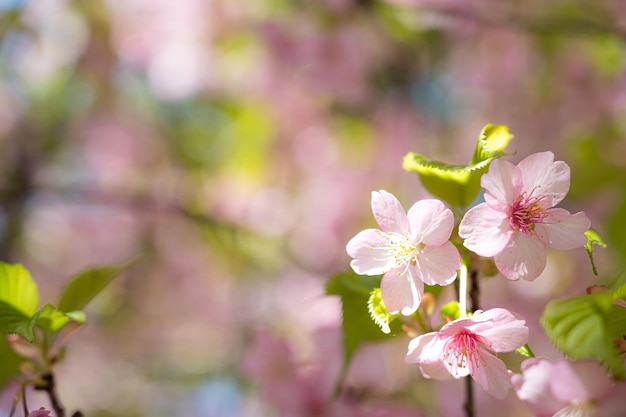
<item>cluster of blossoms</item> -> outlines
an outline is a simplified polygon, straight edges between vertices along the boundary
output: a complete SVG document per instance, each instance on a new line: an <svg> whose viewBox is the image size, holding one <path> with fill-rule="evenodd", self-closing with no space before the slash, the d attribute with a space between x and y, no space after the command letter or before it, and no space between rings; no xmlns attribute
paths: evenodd
<svg viewBox="0 0 626 417"><path fill-rule="evenodd" d="M590 219L582 212L572 214L561 208L554 208L568 193L570 182L570 170L566 163L554 160L552 152L541 152L529 156L516 165L504 160L495 160L481 180L485 201L467 210L458 227L458 235L463 241L463 248L484 257L492 257L500 273L511 280L535 280L545 268L548 249L566 250L583 247L588 240L584 233L590 228ZM448 285L455 281L462 262L459 250L450 240L455 226L453 213L441 201L433 199L418 201L405 213L398 199L387 191L372 192L371 206L376 221L380 228L361 231L347 243L347 252L352 257L351 266L356 273L367 275L383 275L380 288L383 302L390 314L411 315L419 308L425 285ZM529 331L523 319L506 309L496 308L483 312L479 311L470 316L461 308L461 317L446 324L437 331L419 335L410 342L406 362L419 364L422 374L427 378L444 379L470 376L488 392L498 398L504 398L514 383L506 366L496 355L500 352L516 351L528 342Z"/></svg>

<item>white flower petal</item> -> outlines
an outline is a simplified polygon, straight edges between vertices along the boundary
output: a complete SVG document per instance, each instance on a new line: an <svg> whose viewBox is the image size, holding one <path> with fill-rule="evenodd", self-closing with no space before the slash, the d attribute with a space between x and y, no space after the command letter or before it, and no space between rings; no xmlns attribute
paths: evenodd
<svg viewBox="0 0 626 417"><path fill-rule="evenodd" d="M350 264L353 269L357 274L368 275L377 275L385 273L395 266L392 259L385 252L383 246L387 241L384 233L376 229L367 229L360 232L348 242L346 248L347 254L353 258Z"/></svg>
<svg viewBox="0 0 626 417"><path fill-rule="evenodd" d="M509 352L518 349L527 343L529 338L529 329L525 324L525 320L518 318L512 313L505 309L495 308L471 317L476 321L481 320L485 321L490 320L490 326L482 329L477 330L474 332L489 341L489 348L496 352Z"/></svg>
<svg viewBox="0 0 626 417"><path fill-rule="evenodd" d="M445 340L441 340L436 332L432 332L417 337L409 341L408 352L404 362L411 363L419 363L421 371L424 377L442 380L454 378L442 361L442 356Z"/></svg>
<svg viewBox="0 0 626 417"><path fill-rule="evenodd" d="M535 234L541 239L551 248L559 250L569 250L583 247L587 242L587 238L584 233L589 229L591 223L585 212L580 212L573 215L566 210L558 208L546 210L548 217L545 218L543 223L535 225Z"/></svg>
<svg viewBox="0 0 626 417"><path fill-rule="evenodd" d="M424 250L424 252L417 255L422 281L429 285L440 285L444 286L450 284L456 279L457 271L461 265L461 258L459 252L455 246L449 242L445 242L443 245L432 247L427 246Z"/></svg>
<svg viewBox="0 0 626 417"><path fill-rule="evenodd" d="M509 244L502 252L494 257L495 264L499 271L506 277L512 280L516 280L523 279L531 281L537 278L545 268L547 257L547 248L540 239L519 232L514 235Z"/></svg>
<svg viewBox="0 0 626 417"><path fill-rule="evenodd" d="M424 289L424 283L415 277L416 272L411 265L405 271L402 269L395 269L385 273L381 282L381 295L384 303L387 309L391 314L395 314L399 312L403 315L407 316L415 312L419 307Z"/></svg>
<svg viewBox="0 0 626 417"><path fill-rule="evenodd" d="M495 210L485 203L481 203L468 211L463 218L459 226L459 236L464 239L464 246L470 250L481 256L487 257L491 257L501 252L507 245L511 239L514 233L510 226L509 219L506 212Z"/></svg>
<svg viewBox="0 0 626 417"><path fill-rule="evenodd" d="M409 231L409 223L405 212L399 200L392 194L384 190L381 190L377 192L372 192L371 205L372 211L376 221L383 231L388 232L392 232L403 233Z"/></svg>
<svg viewBox="0 0 626 417"><path fill-rule="evenodd" d="M570 168L564 161L554 161L554 154L548 151L533 154L528 156L517 165L522 174L523 180L523 191L535 197L542 197L538 203L541 207L546 208L552 207L559 203L566 195L569 190L570 184Z"/></svg>
<svg viewBox="0 0 626 417"><path fill-rule="evenodd" d="M485 190L484 198L486 203L493 208L500 210L505 210L510 207L518 196L522 187L522 179L521 174L516 166L509 162L504 160L496 159L491 164L488 171L481 179L481 185Z"/></svg>
<svg viewBox="0 0 626 417"><path fill-rule="evenodd" d="M505 398L507 395L509 390L512 386L507 368L501 360L484 350L482 354L483 363L476 367L472 376L482 387L486 391L495 397L501 399Z"/></svg>
<svg viewBox="0 0 626 417"><path fill-rule="evenodd" d="M415 241L423 243L426 245L440 245L449 240L454 226L454 216L450 209L447 209L441 200L431 199L417 201L409 210L407 216L410 224L411 234Z"/></svg>

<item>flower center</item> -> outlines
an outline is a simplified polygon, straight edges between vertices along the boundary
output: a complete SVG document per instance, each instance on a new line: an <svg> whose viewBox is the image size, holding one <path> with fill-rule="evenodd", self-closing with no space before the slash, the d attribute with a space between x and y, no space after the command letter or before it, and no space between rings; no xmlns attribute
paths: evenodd
<svg viewBox="0 0 626 417"><path fill-rule="evenodd" d="M384 233L386 242L380 247L382 256L374 259L378 261L390 262L397 268L404 265L408 268L410 264L417 264L417 259L416 255L422 250L424 246L423 244L414 242L407 234L402 234L394 232L387 233Z"/></svg>
<svg viewBox="0 0 626 417"><path fill-rule="evenodd" d="M483 358L481 346L485 345L481 337L471 332L464 330L450 338L444 346L444 359L452 369L467 368L472 376L475 368L486 364Z"/></svg>
<svg viewBox="0 0 626 417"><path fill-rule="evenodd" d="M534 230L536 223L543 223L545 218L549 216L539 204L538 204L542 197L533 197L532 192L528 195L524 193L518 197L511 207L510 225L513 230L520 231L527 235L531 235Z"/></svg>

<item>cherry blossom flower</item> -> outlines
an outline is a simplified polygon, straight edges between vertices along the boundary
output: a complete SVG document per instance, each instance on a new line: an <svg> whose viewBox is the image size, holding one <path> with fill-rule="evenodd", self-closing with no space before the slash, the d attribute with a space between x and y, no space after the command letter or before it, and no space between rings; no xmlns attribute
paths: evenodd
<svg viewBox="0 0 626 417"><path fill-rule="evenodd" d="M405 213L398 199L386 191L372 192L371 206L375 218L381 229L367 229L362 231L349 241L346 248L348 254L352 257L351 266L357 274L372 275L384 274L381 284L381 291L383 302L390 313L394 314L400 311L404 315L410 315L419 307L425 283L429 285L447 285L453 282L461 263L459 252L449 240L454 224L453 214L440 200L426 199L417 202Z"/></svg>
<svg viewBox="0 0 626 417"><path fill-rule="evenodd" d="M488 172L481 179L481 185L485 190L485 202L473 207L466 213L459 226L459 236L464 239L464 246L481 256L493 257L498 270L506 277L513 280L523 279L532 281L538 277L545 268L548 249L569 250L584 246L587 241L584 232L590 227L590 221L584 212L580 212L573 215L563 208L552 208L564 199L569 189L570 181L570 170L568 165L561 161L554 161L553 152L540 152L527 157L516 166L506 160L493 160Z"/></svg>
<svg viewBox="0 0 626 417"><path fill-rule="evenodd" d="M422 374L426 377L440 380L470 376L488 392L496 398L504 398L512 386L507 368L503 362L492 353L515 351L528 342L529 332L523 319L505 309L496 308L482 312L477 312L472 317L460 318L444 325L439 331L421 335L411 340L405 361L409 363L419 363Z"/></svg>
<svg viewBox="0 0 626 417"><path fill-rule="evenodd" d="M523 362L521 368L522 374L515 374L510 378L519 398L526 403L532 412L538 417L590 417L623 415L623 399L626 392L626 384L616 384L602 367L594 361L586 360L576 362L566 359L555 362L540 358L532 358Z"/></svg>

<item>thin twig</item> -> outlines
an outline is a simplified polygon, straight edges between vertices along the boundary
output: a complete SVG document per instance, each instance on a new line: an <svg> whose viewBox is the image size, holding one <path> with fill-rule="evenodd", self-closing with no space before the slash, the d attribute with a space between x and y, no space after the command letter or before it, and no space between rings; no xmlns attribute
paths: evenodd
<svg viewBox="0 0 626 417"><path fill-rule="evenodd" d="M466 386L466 401L464 405L465 412L467 417L474 417L474 405L473 384L473 380L470 376L465 378Z"/></svg>

